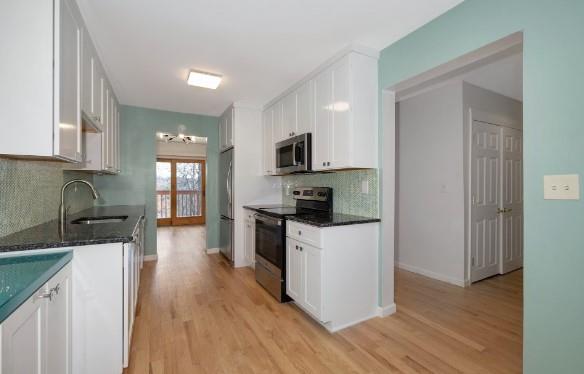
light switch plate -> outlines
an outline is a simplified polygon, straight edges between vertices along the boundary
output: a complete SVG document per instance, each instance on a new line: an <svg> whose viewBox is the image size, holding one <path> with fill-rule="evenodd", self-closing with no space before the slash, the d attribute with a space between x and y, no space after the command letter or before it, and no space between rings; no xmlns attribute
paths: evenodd
<svg viewBox="0 0 584 374"><path fill-rule="evenodd" d="M570 175L544 175L544 199L571 200L580 200L579 174L572 174Z"/></svg>

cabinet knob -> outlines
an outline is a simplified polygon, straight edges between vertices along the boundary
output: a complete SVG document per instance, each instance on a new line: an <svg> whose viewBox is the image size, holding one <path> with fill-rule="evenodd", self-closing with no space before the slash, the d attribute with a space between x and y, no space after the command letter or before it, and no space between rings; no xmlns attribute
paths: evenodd
<svg viewBox="0 0 584 374"><path fill-rule="evenodd" d="M303 247L299 247L300 251L303 251Z"/></svg>
<svg viewBox="0 0 584 374"><path fill-rule="evenodd" d="M330 162L327 162L327 166L330 166Z"/></svg>
<svg viewBox="0 0 584 374"><path fill-rule="evenodd" d="M298 234L299 235L303 234L302 233L299 229Z"/></svg>
<svg viewBox="0 0 584 374"><path fill-rule="evenodd" d="M322 166L326 166L326 161L325 163L324 161Z"/></svg>
<svg viewBox="0 0 584 374"><path fill-rule="evenodd" d="M299 247L297 244L295 247L298 251Z"/></svg>

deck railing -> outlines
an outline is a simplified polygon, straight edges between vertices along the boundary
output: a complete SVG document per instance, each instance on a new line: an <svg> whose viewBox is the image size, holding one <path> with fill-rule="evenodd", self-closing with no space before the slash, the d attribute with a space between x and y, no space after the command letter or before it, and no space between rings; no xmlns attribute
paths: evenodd
<svg viewBox="0 0 584 374"><path fill-rule="evenodd" d="M199 191L177 191L176 194L177 200L176 213L177 217L190 217L202 215L201 194ZM170 191L157 191L157 218L171 218L171 195Z"/></svg>

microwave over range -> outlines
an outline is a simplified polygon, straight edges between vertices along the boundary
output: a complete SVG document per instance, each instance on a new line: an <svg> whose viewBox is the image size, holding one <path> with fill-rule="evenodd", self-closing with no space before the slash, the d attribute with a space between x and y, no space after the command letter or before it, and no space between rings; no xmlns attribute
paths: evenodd
<svg viewBox="0 0 584 374"><path fill-rule="evenodd" d="M276 143L276 170L277 174L284 174L308 172L312 171L312 140L311 133L305 133L280 142Z"/></svg>

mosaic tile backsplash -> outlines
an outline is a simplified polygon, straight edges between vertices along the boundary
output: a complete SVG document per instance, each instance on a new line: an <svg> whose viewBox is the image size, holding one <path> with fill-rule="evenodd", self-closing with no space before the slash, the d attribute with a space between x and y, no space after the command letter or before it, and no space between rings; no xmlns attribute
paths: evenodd
<svg viewBox="0 0 584 374"><path fill-rule="evenodd" d="M60 201L60 189L64 182L76 178L92 181L93 177L86 173L63 170L67 167L66 163L47 161L29 161L0 158L0 237L54 219L58 218L58 209ZM71 214L93 206L93 200L89 191L84 187L77 188L73 186L68 189L67 200Z"/></svg>
<svg viewBox="0 0 584 374"><path fill-rule="evenodd" d="M325 173L284 176L282 180L283 190L283 200L284 204L293 205L295 204L291 194L292 188L297 187L309 186L328 187L333 187L333 208L335 212L377 218L379 217L378 196L378 169L367 169L361 170L340 171L333 173ZM361 191L363 181L368 181L368 193L364 195Z"/></svg>

